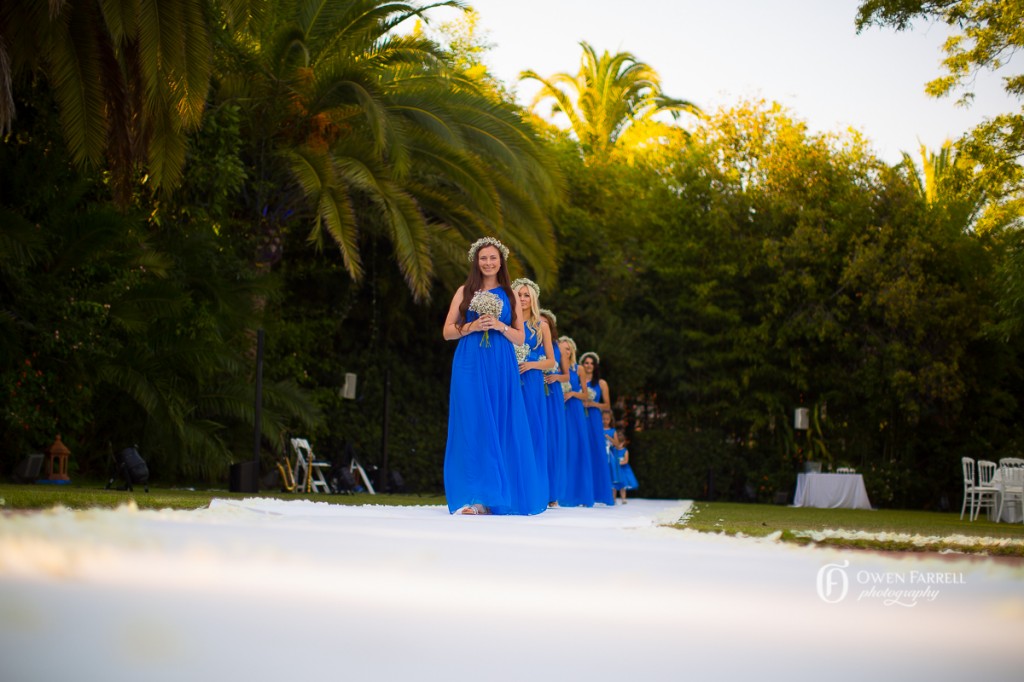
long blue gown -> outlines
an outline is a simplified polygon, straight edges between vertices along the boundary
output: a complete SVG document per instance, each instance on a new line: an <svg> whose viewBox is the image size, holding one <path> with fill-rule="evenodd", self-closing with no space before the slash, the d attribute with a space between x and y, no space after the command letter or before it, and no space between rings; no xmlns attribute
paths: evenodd
<svg viewBox="0 0 1024 682"><path fill-rule="evenodd" d="M549 487L547 456L547 446L548 416L544 390L544 378L542 370L535 369L524 372L520 376L524 403L526 408L528 425L531 436L538 474L538 478L542 479L545 490L545 503L549 502L548 495ZM524 325L525 335L525 343L530 350L526 361L533 362L538 361L544 354L544 348L539 335L528 323Z"/></svg>
<svg viewBox="0 0 1024 682"><path fill-rule="evenodd" d="M620 490L619 481L620 468L614 454L615 449L612 444L615 433L615 428L604 428L603 431L605 439L605 445L610 472L610 474L613 490Z"/></svg>
<svg viewBox="0 0 1024 682"><path fill-rule="evenodd" d="M513 345L501 332L490 330L489 345L484 345L483 332L473 332L459 339L453 360L450 393L448 433L444 466L445 491L449 510L453 513L466 505L482 504L495 514L537 514L547 509L547 482L538 472L524 405L517 360ZM503 300L500 322L511 325L513 309L503 288L498 287L489 290ZM467 311L467 324L480 316L473 311Z"/></svg>
<svg viewBox="0 0 1024 682"><path fill-rule="evenodd" d="M602 503L613 506L615 502L605 437L601 409L597 407L586 408L586 416L591 447L591 458L594 498L595 502ZM600 384L590 386L595 392L594 402L602 402L602 393Z"/></svg>
<svg viewBox="0 0 1024 682"><path fill-rule="evenodd" d="M619 460L623 458L627 450L626 448L613 448L611 449L613 458L613 465L619 468L618 477L618 481L614 484L615 490L634 490L638 488L638 481L631 467L628 463L619 465Z"/></svg>
<svg viewBox="0 0 1024 682"><path fill-rule="evenodd" d="M565 492L560 500L560 506L593 506L595 500L594 493L594 479L592 465L592 446L589 434L589 427L582 402L579 398L573 397L565 402L567 454ZM580 391L580 383L577 371L577 365L572 365L569 371L571 390L575 392Z"/></svg>
<svg viewBox="0 0 1024 682"><path fill-rule="evenodd" d="M565 492L567 459L566 408L561 383L556 381L547 385L546 403L548 419L547 442L547 456L549 484L549 501L554 502L560 502ZM557 343L553 347L556 367L555 373L560 373L561 361L561 352Z"/></svg>

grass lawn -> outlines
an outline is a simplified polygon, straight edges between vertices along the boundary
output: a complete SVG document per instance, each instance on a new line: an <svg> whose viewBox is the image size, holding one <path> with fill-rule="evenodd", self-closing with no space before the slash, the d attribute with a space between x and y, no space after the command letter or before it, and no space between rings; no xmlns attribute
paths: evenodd
<svg viewBox="0 0 1024 682"><path fill-rule="evenodd" d="M764 536L779 533L779 539L788 542L893 551L955 551L976 554L1024 557L1024 524L994 523L983 515L973 522L959 518L959 513L898 510L863 510L798 508L782 506L715 502L696 502L686 523L676 527L733 535Z"/></svg>
<svg viewBox="0 0 1024 682"><path fill-rule="evenodd" d="M863 510L795 508L782 506L715 502L696 502L686 522L675 527L729 535L766 536L776 533L781 541L787 542L892 551L949 551L1017 557L1024 557L1024 524L993 523L984 516L973 522L959 519L959 512L949 513L897 510ZM365 505L442 505L446 503L443 495L384 494L372 495L365 493L346 495L284 493L276 490L257 493L233 493L226 490L151 487L148 493L139 488L132 492L104 489L104 482L76 482L66 486L0 484L0 511L48 509L58 505L72 509L114 508L133 500L140 509L194 509L206 507L214 497L241 499L254 496L287 500L303 499L334 504Z"/></svg>
<svg viewBox="0 0 1024 682"><path fill-rule="evenodd" d="M140 486L133 491L104 490L104 483L73 483L69 485L0 484L0 510L21 510L46 509L60 505L71 509L102 508L114 508L133 500L140 509L194 509L206 507L214 497L237 499L252 497L274 498L288 500L302 499L335 504L362 505L366 504L389 505L441 505L446 503L443 495L381 494L373 495L362 493L348 495L287 493L276 490L254 493L233 493L226 490L206 489L202 490L151 487L147 494Z"/></svg>

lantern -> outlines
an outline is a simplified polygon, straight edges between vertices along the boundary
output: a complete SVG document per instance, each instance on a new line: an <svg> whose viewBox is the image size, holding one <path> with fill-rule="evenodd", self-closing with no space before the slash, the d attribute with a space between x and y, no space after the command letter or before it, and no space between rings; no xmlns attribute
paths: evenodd
<svg viewBox="0 0 1024 682"><path fill-rule="evenodd" d="M69 484L70 480L67 474L67 469L68 459L71 453L63 443L59 434L58 434L55 441L47 450L47 479L40 481L44 483L65 484Z"/></svg>

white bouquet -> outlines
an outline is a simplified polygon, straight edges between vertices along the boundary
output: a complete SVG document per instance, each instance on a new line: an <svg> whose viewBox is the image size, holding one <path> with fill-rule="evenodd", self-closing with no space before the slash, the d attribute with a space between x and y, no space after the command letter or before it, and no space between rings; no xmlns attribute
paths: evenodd
<svg viewBox="0 0 1024 682"><path fill-rule="evenodd" d="M548 383L545 379L544 384L544 391L546 397L550 395L550 391L549 388ZM554 369L542 370L542 375L547 374L552 374L557 372L557 368ZM547 359L545 354L541 354L538 359L540 361L544 361Z"/></svg>
<svg viewBox="0 0 1024 682"><path fill-rule="evenodd" d="M490 315L497 319L500 315L503 308L503 301L495 294L488 291L481 290L476 292L470 302L469 309L481 315ZM486 347L490 347L489 336L489 330L484 330L481 345Z"/></svg>
<svg viewBox="0 0 1024 682"><path fill-rule="evenodd" d="M526 362L530 351L529 347L525 343L520 345L514 345L517 361L520 364Z"/></svg>

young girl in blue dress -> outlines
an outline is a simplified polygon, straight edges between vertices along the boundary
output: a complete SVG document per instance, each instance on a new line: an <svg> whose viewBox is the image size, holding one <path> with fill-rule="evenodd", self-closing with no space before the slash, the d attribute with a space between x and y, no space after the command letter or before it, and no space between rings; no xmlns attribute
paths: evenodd
<svg viewBox="0 0 1024 682"><path fill-rule="evenodd" d="M619 481L619 467L617 462L613 456L613 444L615 440L616 429L614 425L613 415L611 410L602 410L602 418L604 441L607 457L607 462L611 477L613 491L618 489L617 485Z"/></svg>
<svg viewBox="0 0 1024 682"><path fill-rule="evenodd" d="M461 514L536 514L547 509L547 481L537 469L520 382L518 363L513 345L524 342L523 320L513 294L507 268L508 249L497 239L485 237L471 245L468 255L471 266L465 283L454 293L443 329L444 339L458 341L452 367L448 431L444 467L445 491L450 512Z"/></svg>
<svg viewBox="0 0 1024 682"><path fill-rule="evenodd" d="M517 297L521 315L524 321L525 343L527 354L524 360L519 363L522 391L538 470L549 492L545 502L551 502L548 460L548 439L549 421L545 392L544 371L554 368L555 364L550 331L547 321L541 317L538 304L540 289L536 283L526 278L519 278L512 283L512 290Z"/></svg>
<svg viewBox="0 0 1024 682"><path fill-rule="evenodd" d="M613 461L619 470L618 477L615 487L617 493L621 498L621 503L626 504L627 490L634 490L638 488L638 482L629 462L628 442L622 429L617 429L612 444Z"/></svg>

